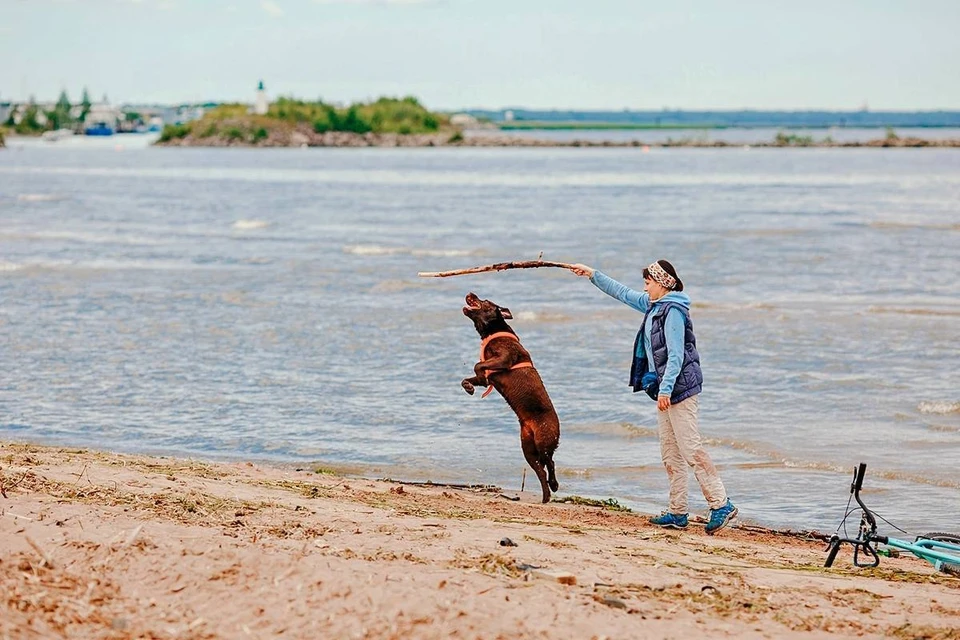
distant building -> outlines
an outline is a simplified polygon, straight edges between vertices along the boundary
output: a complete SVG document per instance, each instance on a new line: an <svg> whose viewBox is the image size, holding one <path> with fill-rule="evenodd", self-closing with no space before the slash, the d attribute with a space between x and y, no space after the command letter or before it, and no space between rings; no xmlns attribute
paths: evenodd
<svg viewBox="0 0 960 640"><path fill-rule="evenodd" d="M205 110L203 106L187 105L182 105L177 110L174 120L175 124L181 124L201 119L205 115Z"/></svg>
<svg viewBox="0 0 960 640"><path fill-rule="evenodd" d="M469 114L463 113L459 113L451 116L450 119L450 124L454 126L465 128L474 128L478 126L479 122L477 118Z"/></svg>
<svg viewBox="0 0 960 640"><path fill-rule="evenodd" d="M254 108L254 113L258 115L266 115L269 109L269 105L265 91L263 80L260 80L256 94Z"/></svg>
<svg viewBox="0 0 960 640"><path fill-rule="evenodd" d="M503 117L504 121L508 122L512 122L514 119L514 113L512 110L508 110L504 112Z"/></svg>

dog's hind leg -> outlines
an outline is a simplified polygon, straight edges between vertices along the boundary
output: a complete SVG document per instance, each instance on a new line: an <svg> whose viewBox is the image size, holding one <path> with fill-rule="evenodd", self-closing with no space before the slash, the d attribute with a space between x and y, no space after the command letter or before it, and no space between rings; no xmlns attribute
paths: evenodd
<svg viewBox="0 0 960 640"><path fill-rule="evenodd" d="M554 492L558 491L559 485L556 475L554 462L551 455L546 457L545 465L548 473L548 484L551 490Z"/></svg>
<svg viewBox="0 0 960 640"><path fill-rule="evenodd" d="M540 461L540 456L536 446L532 430L521 427L521 444L523 453L526 460L537 476L540 482L542 490L542 502L545 503L549 502L551 493L548 483L547 473L543 465Z"/></svg>

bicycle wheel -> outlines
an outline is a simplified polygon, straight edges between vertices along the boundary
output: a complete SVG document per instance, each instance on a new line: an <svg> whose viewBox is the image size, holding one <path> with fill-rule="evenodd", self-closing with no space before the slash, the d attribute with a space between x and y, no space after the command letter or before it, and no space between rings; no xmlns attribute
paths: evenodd
<svg viewBox="0 0 960 640"><path fill-rule="evenodd" d="M931 532L918 535L916 540L924 539L960 545L960 535L951 533L937 532Z"/></svg>
<svg viewBox="0 0 960 640"><path fill-rule="evenodd" d="M942 532L931 532L922 534L917 536L917 540L925 539L952 544L960 545L960 535ZM940 571L956 577L960 577L960 564L946 563L941 565Z"/></svg>

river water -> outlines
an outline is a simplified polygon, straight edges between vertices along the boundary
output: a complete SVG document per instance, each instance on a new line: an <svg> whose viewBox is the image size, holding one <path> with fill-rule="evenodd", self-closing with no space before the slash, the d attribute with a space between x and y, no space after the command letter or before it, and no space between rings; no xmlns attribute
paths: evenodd
<svg viewBox="0 0 960 640"><path fill-rule="evenodd" d="M700 424L724 481L746 520L770 526L834 530L843 514L853 465L868 462L866 500L893 523L911 531L960 529L960 152L952 149L393 149L159 149L124 138L121 143L13 144L0 157L0 439L221 460L245 459L280 465L331 467L370 477L497 484L516 492L524 466L515 417L498 395L468 397L458 383L472 372L480 341L460 309L469 290L512 309L516 331L530 351L562 420L562 441L556 459L563 494L611 499L645 512L663 509L668 488L659 457L654 403L626 387L630 353L640 316L567 271L539 268L430 280L416 274L517 259L583 261L638 289L642 266L660 257L674 262L694 302L693 315L706 378ZM692 509L707 509L691 477Z"/></svg>

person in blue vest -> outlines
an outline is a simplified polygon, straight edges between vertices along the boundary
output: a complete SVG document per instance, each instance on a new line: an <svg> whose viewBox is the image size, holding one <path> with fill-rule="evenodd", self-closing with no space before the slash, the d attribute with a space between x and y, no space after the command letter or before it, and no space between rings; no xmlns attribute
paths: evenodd
<svg viewBox="0 0 960 640"><path fill-rule="evenodd" d="M698 424L699 400L703 380L690 313L690 297L683 292L683 284L672 264L665 260L658 260L643 270L644 292L635 291L592 267L582 264L573 265L573 273L589 279L601 291L644 314L643 320L635 342L629 383L635 392L643 391L658 404L658 428L662 460L669 480L669 503L667 511L650 519L651 523L662 527L682 529L688 525L688 472L691 466L710 509L706 532L712 534L727 526L739 511L729 499L715 466L703 446Z"/></svg>

